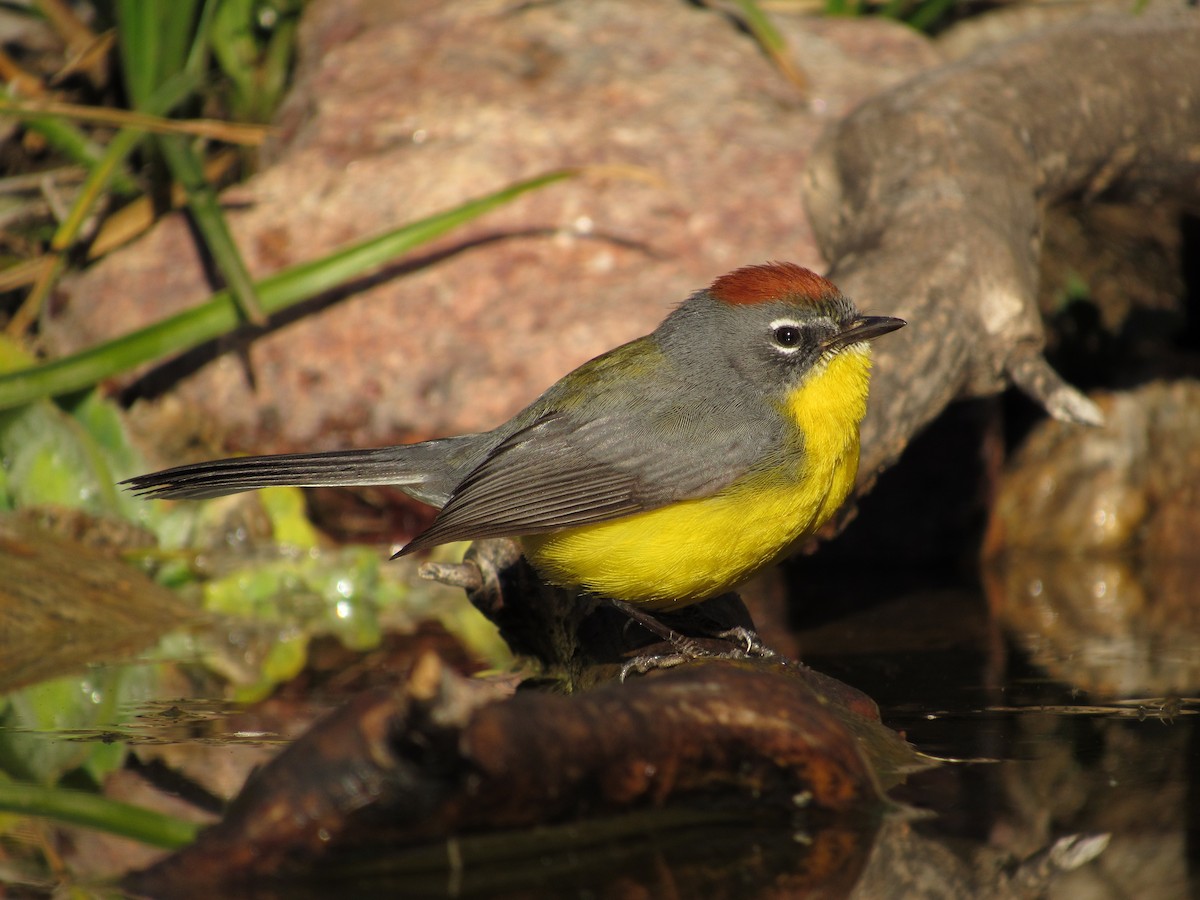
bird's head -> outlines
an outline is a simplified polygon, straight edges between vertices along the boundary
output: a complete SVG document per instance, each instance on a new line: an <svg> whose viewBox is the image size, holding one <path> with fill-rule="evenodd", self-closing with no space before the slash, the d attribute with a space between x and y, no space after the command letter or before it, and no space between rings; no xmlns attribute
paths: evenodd
<svg viewBox="0 0 1200 900"><path fill-rule="evenodd" d="M903 319L885 316L864 316L832 282L797 264L782 262L742 267L716 279L709 288L696 292L660 325L656 335L668 356L703 381L737 377L759 391L792 393L842 355L856 357L864 374L869 364L870 340L906 325Z"/></svg>

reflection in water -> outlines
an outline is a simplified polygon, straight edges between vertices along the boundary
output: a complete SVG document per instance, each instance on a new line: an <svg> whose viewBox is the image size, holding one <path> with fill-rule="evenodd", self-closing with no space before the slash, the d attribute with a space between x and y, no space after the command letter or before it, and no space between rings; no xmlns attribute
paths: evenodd
<svg viewBox="0 0 1200 900"><path fill-rule="evenodd" d="M438 845L401 853L382 848L336 859L315 878L254 887L253 897L326 897L339 886L352 885L356 897L411 897L566 898L573 897L838 898L851 897L871 851L879 822L825 821L798 822L745 809L722 812L674 809L489 835L466 835Z"/></svg>
<svg viewBox="0 0 1200 900"><path fill-rule="evenodd" d="M1190 896L1189 877L1195 867L1195 847L1188 844L1195 827L1197 696L1200 692L1200 604L1196 604L1199 569L1194 561L1151 559L1139 562L1126 557L1012 554L985 570L989 603L999 621L1035 667L1061 682L1062 704L1014 719L1009 745L1030 748L1032 757L1006 767L1002 784L1008 808L1002 822L1028 846L1065 827L1113 832L1113 841L1096 868L1110 884L1120 884L1128 896ZM1046 690L1034 691L1010 678L1010 703L1049 702Z"/></svg>
<svg viewBox="0 0 1200 900"><path fill-rule="evenodd" d="M752 805L723 813L669 810L621 825L590 823L459 840L399 856L393 852L343 858L329 881L256 889L257 896L326 896L351 884L356 895L566 897L574 896L855 897L864 900L902 896L1190 897L1200 823L1200 757L1194 684L1200 643L1182 575L1150 578L1095 562L992 570L987 595L956 589L907 596L800 636L806 661L877 698L887 725L902 730L920 751L959 761L913 776L891 796L928 815L893 814L865 823L766 820ZM70 731L25 729L44 742L102 746L114 737L131 744L140 761L168 767L216 799L232 796L252 762L229 766L230 755L253 750L256 765L297 732L281 699L252 707L172 696L118 708L109 721ZM1096 584L1103 580L1105 604L1096 607Z"/></svg>
<svg viewBox="0 0 1200 900"><path fill-rule="evenodd" d="M855 685L879 700L886 724L901 729L920 750L960 761L917 776L893 795L937 814L914 825L916 832L972 861L975 872L1011 873L1021 860L1037 860L1065 836L1110 836L1096 861L1054 878L1049 897L1195 897L1200 786L1199 695L1200 627L1187 585L1197 583L1176 571L1123 569L1110 562L1060 561L1038 567L995 568L988 574L988 598L951 592L904 598L802 637L804 645L823 648L806 659ZM1107 603L1095 603L1099 582Z"/></svg>
<svg viewBox="0 0 1200 900"><path fill-rule="evenodd" d="M1033 662L1053 677L1077 688L1108 697L1177 697L1200 692L1200 560L1137 560L1116 556L1035 555L1030 553L1012 553L984 570L988 600L1001 624L1016 638Z"/></svg>

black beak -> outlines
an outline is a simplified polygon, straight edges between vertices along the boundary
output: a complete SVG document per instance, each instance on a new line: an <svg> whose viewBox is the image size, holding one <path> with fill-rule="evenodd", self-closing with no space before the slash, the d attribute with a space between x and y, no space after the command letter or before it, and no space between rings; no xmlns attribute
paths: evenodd
<svg viewBox="0 0 1200 900"><path fill-rule="evenodd" d="M860 316L849 324L846 328L823 343L822 349L826 351L838 351L854 344L870 340L903 327L908 323L904 319L886 316Z"/></svg>

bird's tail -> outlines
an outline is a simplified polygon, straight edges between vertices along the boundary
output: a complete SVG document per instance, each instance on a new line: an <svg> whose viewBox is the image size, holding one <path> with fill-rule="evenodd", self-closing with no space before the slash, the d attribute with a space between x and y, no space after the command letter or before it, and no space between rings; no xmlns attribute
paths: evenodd
<svg viewBox="0 0 1200 900"><path fill-rule="evenodd" d="M395 486L419 500L440 507L445 503L454 487L471 466L480 435L464 435L459 437L385 448L229 458L180 466L128 479L123 485L142 496L178 499L203 499L278 485L309 487L383 485Z"/></svg>

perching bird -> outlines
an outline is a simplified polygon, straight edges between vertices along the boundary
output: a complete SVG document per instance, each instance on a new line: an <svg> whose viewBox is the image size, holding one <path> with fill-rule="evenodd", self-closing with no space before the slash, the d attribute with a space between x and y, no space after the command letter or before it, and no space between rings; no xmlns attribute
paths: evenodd
<svg viewBox="0 0 1200 900"><path fill-rule="evenodd" d="M273 485L322 486L391 485L440 510L432 525L401 550L404 554L446 542L504 536L519 537L530 562L546 580L658 611L720 595L782 556L828 521L853 488L859 459L859 426L867 406L871 340L906 324L899 318L863 315L831 282L793 263L740 267L689 297L650 334L618 347L568 373L512 419L490 431L386 448L235 458L172 468L126 481L138 493L171 498L206 498Z"/></svg>

